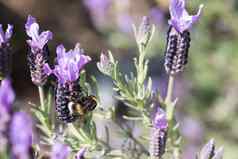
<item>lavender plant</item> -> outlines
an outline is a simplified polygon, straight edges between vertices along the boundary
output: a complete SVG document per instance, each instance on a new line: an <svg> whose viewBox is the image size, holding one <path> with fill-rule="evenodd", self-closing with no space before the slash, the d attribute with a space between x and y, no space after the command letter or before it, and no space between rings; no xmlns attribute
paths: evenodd
<svg viewBox="0 0 238 159"><path fill-rule="evenodd" d="M164 65L166 72L169 77L166 97L162 98L159 92L152 92L152 81L148 74L148 64L147 53L155 30L155 26L151 25L149 17L143 17L139 27L133 26L134 33L139 54L134 59L135 72L130 72L130 75L122 73L119 67L119 62L115 59L110 51L101 53L100 60L97 64L99 71L110 78L114 83L115 98L120 101L129 108L129 112L122 115L122 119L116 118L116 107L111 107L107 109L101 104L97 87L97 81L95 77L91 76L91 84L86 80L88 76L84 68L91 61L91 57L86 55L78 42L73 49L66 51L63 45L58 45L56 49L56 62L53 68L49 62L49 49L46 43L52 39L52 34L49 30L39 33L39 25L34 17L29 16L25 25L27 35L32 39L26 41L30 48L27 56L32 82L39 88L40 100L40 105L31 103L32 115L36 118L35 122L27 113L20 111L13 111L12 106L15 96L14 92L8 79L2 80L0 88L0 142L2 146L0 149L0 158L14 158L23 159L36 158L40 159L48 157L54 159L64 159L71 158L82 159L86 158L101 159L123 159L130 158L137 159L141 158L162 159L181 159L181 142L182 138L179 131L179 124L175 118L175 106L178 100L173 98L173 92L175 76L183 72L188 60L188 56L191 39L189 30L194 23L198 21L202 11L203 5L200 5L197 15L189 15L185 8L185 0L170 0L170 11L169 30L167 34L167 44L165 50L165 60ZM210 140L194 158L199 159L221 159L223 154L223 148L215 149L214 140ZM12 34L12 26L9 26L5 34L0 30L1 47L7 45ZM112 130L108 125L104 126L105 132L105 138L100 136L97 129L102 126L97 123L101 120L114 126L119 130ZM48 95L46 99L44 87L49 76L53 76L51 84L54 91L48 90ZM114 133L120 134L121 145L115 146L111 143L117 141L111 138ZM131 125L136 124L140 127L142 134L136 135ZM92 92L96 92L94 96Z"/></svg>

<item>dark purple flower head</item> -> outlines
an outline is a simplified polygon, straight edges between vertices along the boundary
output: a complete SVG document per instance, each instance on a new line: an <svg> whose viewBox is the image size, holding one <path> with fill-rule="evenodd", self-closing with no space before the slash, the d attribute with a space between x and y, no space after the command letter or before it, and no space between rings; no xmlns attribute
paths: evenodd
<svg viewBox="0 0 238 159"><path fill-rule="evenodd" d="M168 128L168 122L167 120L165 111L159 107L158 108L154 118L153 124L156 129L165 130Z"/></svg>
<svg viewBox="0 0 238 159"><path fill-rule="evenodd" d="M91 58L88 56L84 55L84 53L83 49L80 48L80 44L78 43L77 43L74 49L67 52L63 45L60 45L58 46L56 51L57 55L57 64L53 70L52 70L47 63L44 67L44 69L46 74L51 75L49 74L54 74L57 78L59 83L62 84L64 84L68 82L73 82L77 80L79 78L80 72L87 63L91 61Z"/></svg>
<svg viewBox="0 0 238 159"><path fill-rule="evenodd" d="M4 79L1 84L0 89L0 107L3 107L9 112L11 108L10 108L15 98L15 94L11 86L10 80L6 79Z"/></svg>
<svg viewBox="0 0 238 159"><path fill-rule="evenodd" d="M1 47L3 43L7 43L10 39L13 33L13 25L8 24L8 26L6 30L6 32L4 32L1 23L0 25L0 45Z"/></svg>
<svg viewBox="0 0 238 159"><path fill-rule="evenodd" d="M51 159L67 159L70 154L70 150L71 151L69 146L65 145L66 144L62 144L58 142L54 144L52 150L51 155Z"/></svg>
<svg viewBox="0 0 238 159"><path fill-rule="evenodd" d="M38 49L41 50L42 50L45 45L48 41L52 39L53 35L52 32L48 31L44 31L41 33L39 33L39 24L37 23L35 18L30 15L29 15L26 22L25 27L27 35L31 38L31 40L27 40L27 42L31 48L33 53L37 51L33 51Z"/></svg>
<svg viewBox="0 0 238 159"><path fill-rule="evenodd" d="M170 11L171 19L169 20L169 24L173 26L177 31L181 33L185 31L186 30L190 29L193 24L198 21L201 14L201 12L203 7L202 3L199 7L199 9L196 15L189 15L185 8L185 0L170 0Z"/></svg>
<svg viewBox="0 0 238 159"><path fill-rule="evenodd" d="M30 149L32 144L33 126L32 120L30 116L27 113L23 112L19 112L15 113L12 119L10 127L10 139L12 147L12 151L13 155L20 159L25 159L29 158Z"/></svg>
<svg viewBox="0 0 238 159"><path fill-rule="evenodd" d="M81 148L77 153L75 157L75 159L84 159L84 155L86 151L86 148Z"/></svg>

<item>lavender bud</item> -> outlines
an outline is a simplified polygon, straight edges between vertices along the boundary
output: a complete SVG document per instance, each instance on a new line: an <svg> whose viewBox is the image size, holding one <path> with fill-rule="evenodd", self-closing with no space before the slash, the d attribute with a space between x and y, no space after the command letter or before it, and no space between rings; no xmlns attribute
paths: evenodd
<svg viewBox="0 0 238 159"><path fill-rule="evenodd" d="M84 52L80 47L78 43L73 50L69 50L67 53L63 45L59 45L56 50L57 54L57 64L54 69L51 69L48 64L45 64L44 69L45 73L48 75L52 74L56 76L57 80L56 95L55 104L56 106L57 118L62 121L67 123L75 121L78 117L82 116L89 111L93 110L96 106L96 99L92 96L86 96L80 87L79 82L80 72L83 68L91 59L90 57L83 54Z"/></svg>
<svg viewBox="0 0 238 159"><path fill-rule="evenodd" d="M138 45L143 46L145 49L148 43L151 38L152 34L152 25L151 25L149 17L144 16L136 34L136 38Z"/></svg>
<svg viewBox="0 0 238 159"><path fill-rule="evenodd" d="M198 155L198 157L196 158L201 159L222 159L223 155L223 149L222 147L217 150L216 151L214 141L212 138L202 149Z"/></svg>
<svg viewBox="0 0 238 159"><path fill-rule="evenodd" d="M198 13L195 15L189 15L185 8L185 0L171 0L170 5L170 12L171 18L169 21L170 28L167 34L167 42L165 54L165 68L168 74L172 75L183 71L186 64L187 64L188 60L188 53L191 39L190 38L190 34L188 30L191 28L194 23L198 21L202 11L203 5L200 5Z"/></svg>
<svg viewBox="0 0 238 159"><path fill-rule="evenodd" d="M51 159L67 159L70 154L70 150L71 151L69 146L59 143L55 143L53 146L51 154Z"/></svg>
<svg viewBox="0 0 238 159"><path fill-rule="evenodd" d="M11 71L12 54L12 52L9 41L13 33L13 26L8 24L8 26L6 32L4 33L1 23L0 25L0 78L5 77L9 75Z"/></svg>
<svg viewBox="0 0 238 159"><path fill-rule="evenodd" d="M167 133L168 123L167 121L165 112L160 108L158 108L158 109L155 116L153 123L153 127L152 132L150 144L150 155L153 157L157 158L161 158L162 156L165 152L166 147Z"/></svg>
<svg viewBox="0 0 238 159"><path fill-rule="evenodd" d="M107 56L103 53L101 53L100 58L100 62L97 63L97 66L100 71L105 74L109 76L112 74L113 70L113 64L110 60L108 56Z"/></svg>
<svg viewBox="0 0 238 159"><path fill-rule="evenodd" d="M49 56L49 52L47 44L48 41L52 39L52 33L49 31L43 31L43 32L39 34L39 26L35 18L29 15L27 21L25 25L26 32L27 34L31 39L29 40L27 40L28 46L29 44L30 49L27 56L28 64L30 69L32 82L36 85L39 86L40 86L44 85L47 80L47 76L45 72L44 71L44 65L48 62Z"/></svg>
<svg viewBox="0 0 238 159"><path fill-rule="evenodd" d="M15 113L12 119L10 127L10 135L11 147L12 153L15 158L22 159L29 159L31 155L30 152L32 144L32 133L33 129L32 120L29 115L23 112L18 112L16 113Z"/></svg>
<svg viewBox="0 0 238 159"><path fill-rule="evenodd" d="M77 153L75 157L75 159L86 159L84 157L85 151L86 153L86 148L81 148Z"/></svg>

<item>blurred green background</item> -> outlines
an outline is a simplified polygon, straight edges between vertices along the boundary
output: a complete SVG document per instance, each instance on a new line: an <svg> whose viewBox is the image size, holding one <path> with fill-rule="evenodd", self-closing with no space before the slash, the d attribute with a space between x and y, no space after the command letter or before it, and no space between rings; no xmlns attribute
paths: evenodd
<svg viewBox="0 0 238 159"><path fill-rule="evenodd" d="M138 24L142 16L146 15L151 17L152 22L156 25L156 32L151 44L148 53L150 64L149 74L153 77L154 89L159 88L162 93L164 92L166 83L166 77L163 66L163 57L168 27L167 21L169 17L168 4L168 0L54 0L0 0L0 23L5 26L9 23L14 24L15 28L12 44L14 55L12 79L18 97L17 104L20 107L27 106L28 101L38 101L36 88L31 83L26 61L27 46L25 41L27 38L24 29L24 25L27 15L30 14L36 17L42 30L51 30L54 34L54 38L49 43L52 59L55 55L55 46L62 43L68 48L72 48L76 42L80 42L86 53L93 57L93 62L85 68L92 74L96 75L101 87L108 88L102 90L101 94L105 100L105 105L109 105L115 102L111 95L111 83L100 74L97 69L95 63L98 61L101 51L112 50L113 54L121 63L121 68L126 72L132 71L132 59L137 53L136 45L131 26L133 23ZM175 96L179 97L177 109L177 117L181 124L181 131L185 139L183 159L192 159L191 155L206 141L210 138L214 137L218 145L223 145L225 148L225 155L224 159L237 159L238 141L238 28L238 0L187 0L189 12L195 14L198 9L199 4L203 3L205 5L200 21L191 29L191 47L189 55L189 63L184 73L177 78L176 85Z"/></svg>

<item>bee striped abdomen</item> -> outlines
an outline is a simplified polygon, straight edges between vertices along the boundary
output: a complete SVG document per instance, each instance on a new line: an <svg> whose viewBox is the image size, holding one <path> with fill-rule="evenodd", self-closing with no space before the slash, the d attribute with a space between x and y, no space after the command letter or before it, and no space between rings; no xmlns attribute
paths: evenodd
<svg viewBox="0 0 238 159"><path fill-rule="evenodd" d="M188 57L188 53L190 45L190 34L187 30L182 33L177 32L174 28L170 27L170 28L167 34L167 43L165 55L165 63L164 65L167 73L172 74L172 75L183 71L187 63Z"/></svg>

